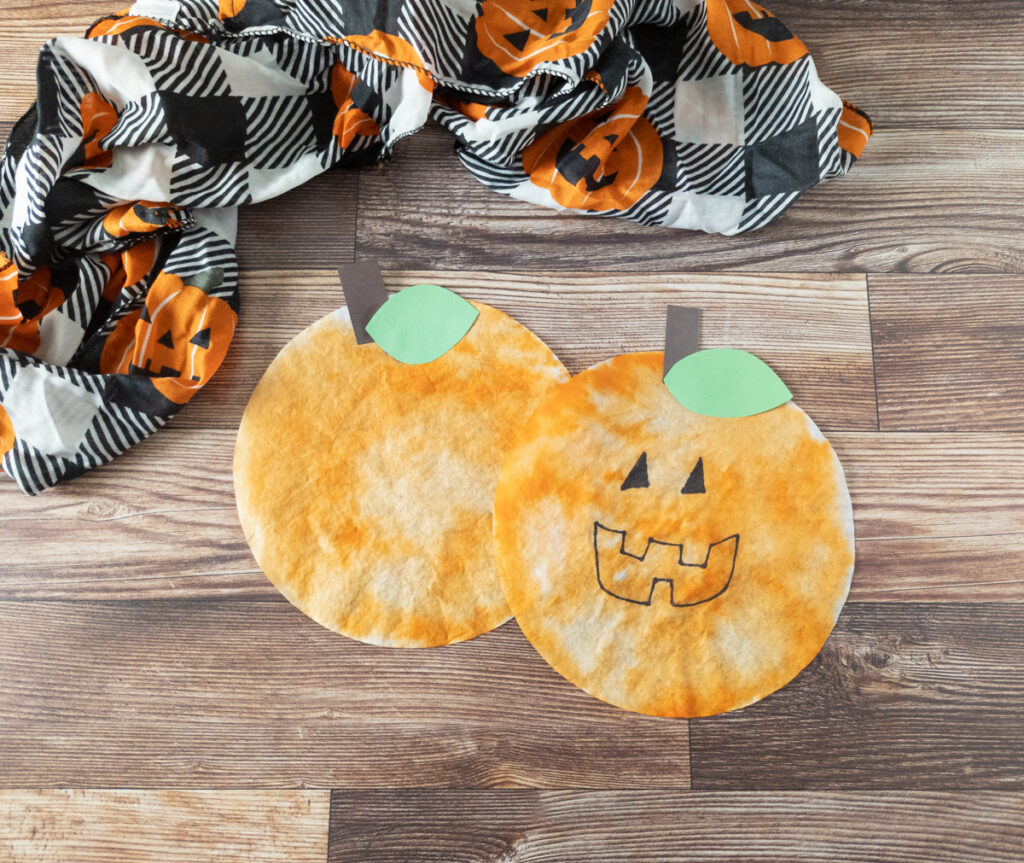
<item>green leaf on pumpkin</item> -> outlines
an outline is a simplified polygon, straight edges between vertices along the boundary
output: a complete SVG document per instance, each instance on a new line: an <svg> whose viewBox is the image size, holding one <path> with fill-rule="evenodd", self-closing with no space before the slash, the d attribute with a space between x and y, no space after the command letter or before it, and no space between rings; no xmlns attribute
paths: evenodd
<svg viewBox="0 0 1024 863"><path fill-rule="evenodd" d="M434 361L455 346L466 334L478 316L478 310L470 303L451 291L437 285L419 284L404 289L390 297L371 318L365 328L375 342L394 359L407 364L422 364Z"/></svg>
<svg viewBox="0 0 1024 863"><path fill-rule="evenodd" d="M683 406L696 413L714 417L732 418L748 416L764 412L787 402L793 397L787 387L769 366L749 352L736 349L708 349L692 353L678 360L665 376L664 381L670 392Z"/></svg>

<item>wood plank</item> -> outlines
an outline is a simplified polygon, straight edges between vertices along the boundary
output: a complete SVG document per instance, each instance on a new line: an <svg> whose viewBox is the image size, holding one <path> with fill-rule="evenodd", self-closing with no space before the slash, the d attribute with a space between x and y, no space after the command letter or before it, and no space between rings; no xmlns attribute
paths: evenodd
<svg viewBox="0 0 1024 863"><path fill-rule="evenodd" d="M434 650L395 650L360 644L321 628L284 602L177 601L125 603L0 602L0 787L274 788L499 786L688 788L688 723L628 714L585 695L551 670L512 624L467 643Z"/></svg>
<svg viewBox="0 0 1024 863"><path fill-rule="evenodd" d="M1019 479L1024 473L1024 435L1008 433L973 433L937 435L926 433L855 433L831 434L830 439L843 463L853 502L859 539L884 539L908 537L952 538L966 536L1017 535L1022 533L1021 513L1024 509L1024 490Z"/></svg>
<svg viewBox="0 0 1024 863"><path fill-rule="evenodd" d="M573 373L624 351L651 350L663 348L665 307L672 302L702 307L704 347L732 346L751 350L771 364L789 384L796 398L824 429L874 429L877 423L866 288L863 275L752 276L724 274L634 274L627 283L606 273L566 273L470 272L418 270L385 272L385 283L394 290L417 282L432 282L451 288L467 298L486 302L512 315L545 341ZM243 273L241 284L242 312L236 340L225 363L211 383L182 413L180 422L203 428L235 428L254 387L278 351L302 329L344 303L336 270L276 270Z"/></svg>
<svg viewBox="0 0 1024 863"><path fill-rule="evenodd" d="M418 268L424 260L441 269L602 270L606 272L724 270L755 272L1024 272L1024 234L1018 228L1018 204L1024 194L1024 167L1018 157L1024 142L1024 131L896 131L883 127L876 133L862 159L849 176L830 181L811 190L775 223L752 234L729 237L641 226L619 220L561 214L495 194L476 182L457 162L448 134L432 127L400 143L393 162L384 170L362 169L360 176L357 257L379 257L385 268Z"/></svg>
<svg viewBox="0 0 1024 863"><path fill-rule="evenodd" d="M122 790L100 791L0 790L0 853L8 863L164 863L200 863L225 860L244 860L248 863L322 863L326 855L330 796L328 791L199 791L195 792Z"/></svg>
<svg viewBox="0 0 1024 863"><path fill-rule="evenodd" d="M846 606L835 630L818 658L788 686L742 712L691 721L691 766L693 787L700 790L902 788L927 789L1024 788L1024 747L1020 708L1024 700L1024 604L929 604L853 603Z"/></svg>
<svg viewBox="0 0 1024 863"><path fill-rule="evenodd" d="M242 314L248 314L245 287L252 270L290 271L293 267L305 270L314 266L333 267L354 260L358 174L354 169L336 169L319 175L298 188L263 203L239 208L237 253L241 274ZM279 290L274 297L274 308L270 320L281 314L284 308L293 305L305 308L305 295L285 294Z"/></svg>
<svg viewBox="0 0 1024 863"><path fill-rule="evenodd" d="M962 275L935 277L896 275L870 277L870 289L880 420L886 430L1024 430L1024 288L1024 276Z"/></svg>
<svg viewBox="0 0 1024 863"><path fill-rule="evenodd" d="M830 863L837 860L864 863L1005 863L1018 860L1024 833L1024 798L1018 794L985 792L963 793L909 792L897 794L831 793L797 793L474 791L333 792L329 863L392 863L399 860L433 863L468 861L475 863L541 863L600 859L604 863L719 863L724 860L755 860L761 863Z"/></svg>
<svg viewBox="0 0 1024 863"><path fill-rule="evenodd" d="M857 541L857 564L850 596L851 601L907 601L911 602L954 601L963 602L1024 601L1024 531L1012 534L942 537L862 538Z"/></svg>
<svg viewBox="0 0 1024 863"><path fill-rule="evenodd" d="M805 42L811 52L822 80L842 97L866 110L883 129L970 129L1021 128L1024 69L1019 61L1024 49L1021 5L1015 0L947 0L938 5L928 0L902 0L896 4L883 0L767 0L763 4ZM969 27L970 38L964 38L965 26Z"/></svg>
<svg viewBox="0 0 1024 863"><path fill-rule="evenodd" d="M90 25L98 19L121 8L107 0L77 0L73 4L59 0L32 0L32 2L5 3L3 32L0 36L0 119L9 122L15 121L30 108L36 97L36 70L38 54L46 42L58 36L83 36Z"/></svg>
<svg viewBox="0 0 1024 863"><path fill-rule="evenodd" d="M9 481L0 482L0 599L118 599L206 597L276 598L276 593L255 566L237 522L231 476L234 432L189 427L181 419L112 463L37 497L26 497ZM859 559L851 593L851 600L983 602L993 600L1024 602L1024 585L1019 564L1024 551L1020 512L1024 511L1024 435L837 432L829 435L844 465L853 497ZM68 553L68 535L74 535L74 555Z"/></svg>

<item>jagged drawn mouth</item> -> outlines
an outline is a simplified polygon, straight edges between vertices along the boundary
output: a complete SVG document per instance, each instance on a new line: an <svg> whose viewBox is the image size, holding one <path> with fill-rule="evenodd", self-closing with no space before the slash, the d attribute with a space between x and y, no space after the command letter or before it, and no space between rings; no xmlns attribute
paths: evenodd
<svg viewBox="0 0 1024 863"><path fill-rule="evenodd" d="M657 582L668 582L670 603L677 607L693 606L712 600L723 594L732 580L740 536L735 534L709 545L703 563L684 563L683 558L683 543L671 543L649 537L642 554L636 555L626 550L627 531L608 528L596 521L594 525L595 565L599 586L608 594L622 600L642 605L651 605Z"/></svg>

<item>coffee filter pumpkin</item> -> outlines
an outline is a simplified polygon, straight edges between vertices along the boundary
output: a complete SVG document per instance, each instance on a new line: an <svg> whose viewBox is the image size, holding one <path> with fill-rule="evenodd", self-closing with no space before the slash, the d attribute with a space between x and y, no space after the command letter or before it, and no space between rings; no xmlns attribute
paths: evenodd
<svg viewBox="0 0 1024 863"><path fill-rule="evenodd" d="M679 403L663 381L662 352L621 355L588 369L551 394L520 430L502 472L495 501L495 532L502 577L510 607L525 635L557 672L596 697L628 710L668 717L704 716L744 707L782 687L813 659L828 637L848 592L854 559L851 504L838 458L812 421L792 401L750 416L722 418L698 414Z"/></svg>
<svg viewBox="0 0 1024 863"><path fill-rule="evenodd" d="M256 387L240 425L234 465L236 495L243 531L261 568L288 600L322 625L362 641L389 646L436 646L465 640L492 629L510 617L494 559L491 516L495 485L515 428L568 375L549 349L527 329L492 307L473 302L477 317L460 341L435 360L420 364L400 363L375 343L357 344L348 310L343 308L310 326L281 351Z"/></svg>

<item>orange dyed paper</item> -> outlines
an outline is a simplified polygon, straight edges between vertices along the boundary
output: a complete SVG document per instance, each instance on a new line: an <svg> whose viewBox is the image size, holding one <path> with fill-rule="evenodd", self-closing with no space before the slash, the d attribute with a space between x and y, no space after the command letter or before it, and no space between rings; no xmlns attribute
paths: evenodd
<svg viewBox="0 0 1024 863"><path fill-rule="evenodd" d="M522 427L502 472L494 508L498 559L509 605L526 636L557 671L592 695L625 709L667 717L705 716L747 706L785 685L816 656L831 631L847 595L854 562L852 511L842 469L834 451L805 413L792 402L754 416L724 419L695 415L677 402L662 382L662 353L622 355L585 371L554 392Z"/></svg>
<svg viewBox="0 0 1024 863"><path fill-rule="evenodd" d="M527 329L492 307L474 303L479 315L467 334L439 359L418 366L393 360L375 343L357 345L347 309L342 309L307 328L274 360L254 392L240 425L234 464L237 504L244 533L262 570L291 602L322 625L362 641L391 646L436 646L470 639L504 622L509 616L495 561L491 513L497 479L517 426L568 375L549 349Z"/></svg>

